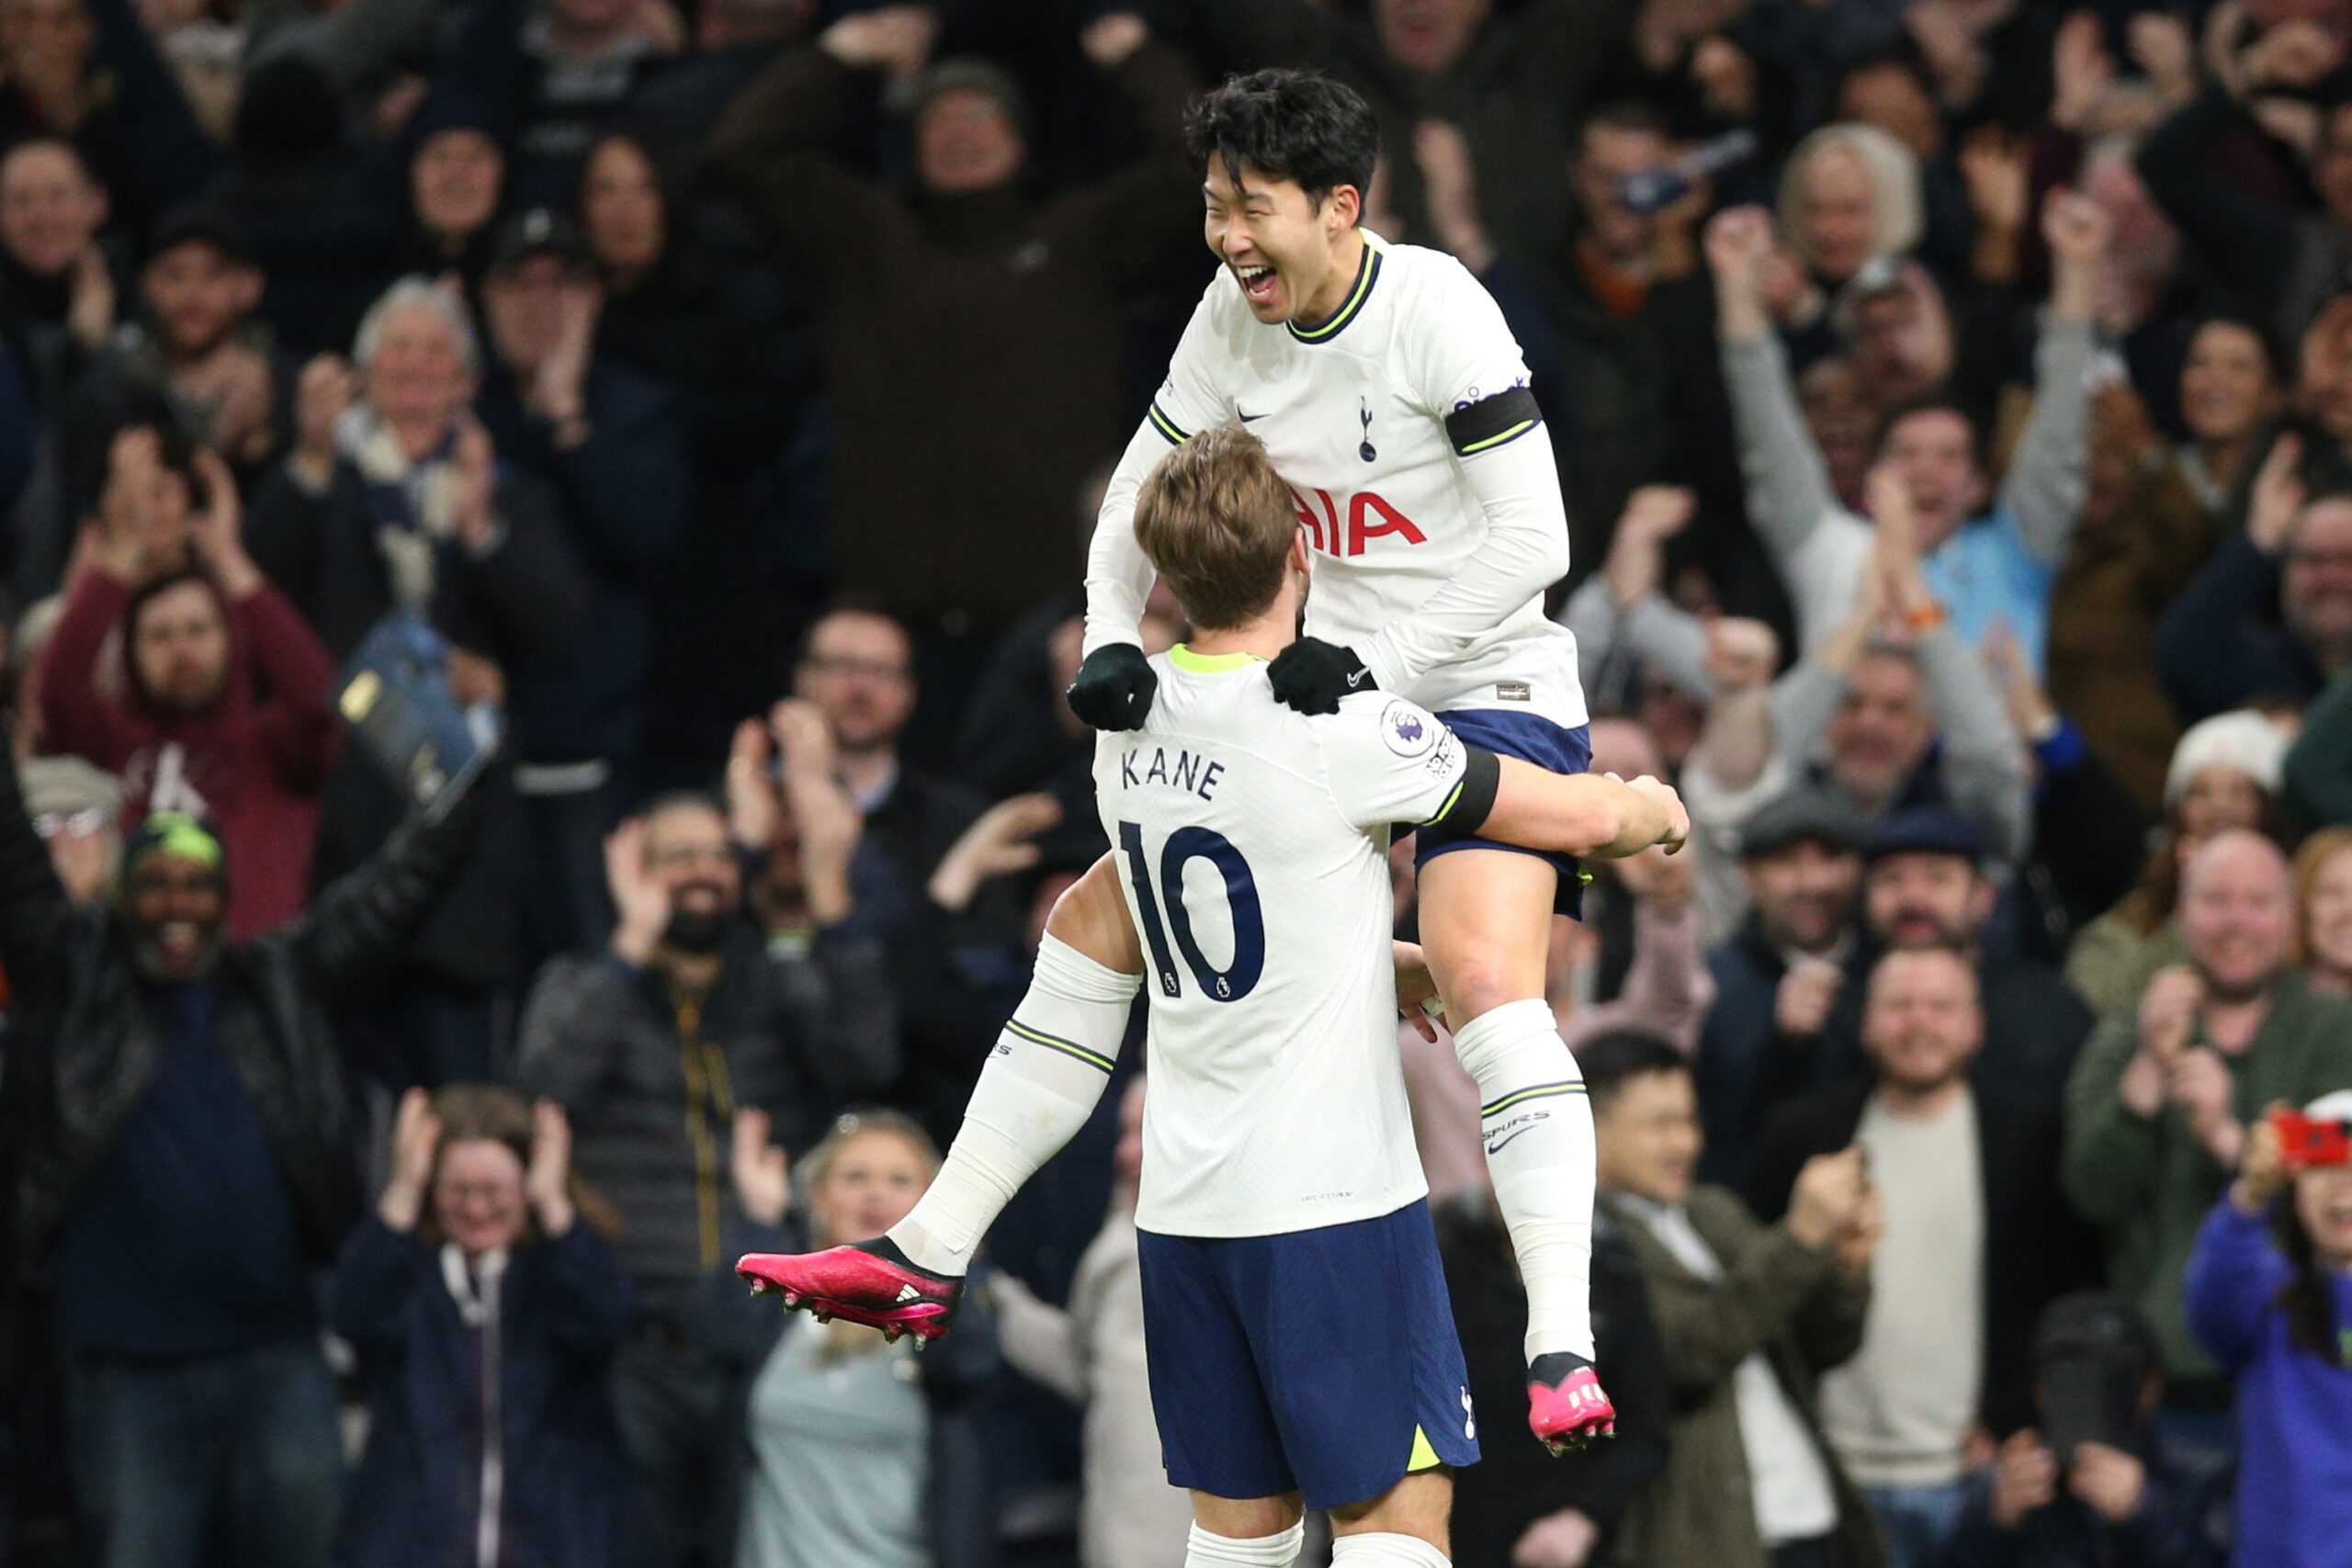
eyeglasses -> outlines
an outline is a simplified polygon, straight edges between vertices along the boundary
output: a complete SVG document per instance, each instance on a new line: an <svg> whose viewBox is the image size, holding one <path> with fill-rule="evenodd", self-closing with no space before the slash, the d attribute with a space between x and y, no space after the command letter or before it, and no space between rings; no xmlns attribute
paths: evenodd
<svg viewBox="0 0 2352 1568"><path fill-rule="evenodd" d="M46 812L35 814L30 821L38 835L44 840L53 839L61 835L85 837L101 834L112 824L113 814L105 807L92 807L74 812Z"/></svg>
<svg viewBox="0 0 2352 1568"><path fill-rule="evenodd" d="M901 682L910 679L910 671L905 664L884 661L810 655L802 661L805 669L815 674L842 677L860 677L882 682Z"/></svg>
<svg viewBox="0 0 2352 1568"><path fill-rule="evenodd" d="M730 845L683 844L669 846L648 852L648 862L653 865L665 867L698 863L719 865L733 865L736 861L736 852Z"/></svg>

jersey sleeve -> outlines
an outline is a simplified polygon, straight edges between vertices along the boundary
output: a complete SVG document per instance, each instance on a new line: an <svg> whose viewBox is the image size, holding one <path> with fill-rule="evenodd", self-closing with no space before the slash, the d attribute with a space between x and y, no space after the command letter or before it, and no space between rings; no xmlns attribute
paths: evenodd
<svg viewBox="0 0 2352 1568"><path fill-rule="evenodd" d="M1342 700L1338 715L1316 720L1327 783L1342 817L1353 827L1363 829L1401 822L1422 824L1447 818L1475 782L1471 749L1434 716L1402 696L1366 692Z"/></svg>
<svg viewBox="0 0 2352 1568"><path fill-rule="evenodd" d="M1413 334L1405 358L1416 400L1446 424L1458 454L1466 444L1454 426L1469 411L1504 400L1503 406L1518 406L1522 400L1508 396L1519 392L1532 411L1531 377L1522 355L1498 303L1467 270L1448 258L1431 272L1425 299L1406 317ZM1479 428L1469 439L1470 446L1484 443L1498 432Z"/></svg>
<svg viewBox="0 0 2352 1568"><path fill-rule="evenodd" d="M1087 614L1082 652L1090 655L1106 644L1137 641L1140 617L1157 573L1134 538L1134 507L1143 482L1164 454L1199 431L1223 422L1226 404L1216 389L1216 362L1221 358L1213 321L1216 290L1224 281L1221 277L1204 293L1177 346L1165 378L1111 478L1090 547L1086 580Z"/></svg>

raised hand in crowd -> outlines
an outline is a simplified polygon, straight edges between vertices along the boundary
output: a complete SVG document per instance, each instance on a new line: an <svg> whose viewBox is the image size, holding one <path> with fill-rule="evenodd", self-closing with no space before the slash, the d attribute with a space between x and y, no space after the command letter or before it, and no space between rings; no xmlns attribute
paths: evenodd
<svg viewBox="0 0 2352 1568"><path fill-rule="evenodd" d="M95 518L85 531L79 549L87 563L125 582L137 584L184 561L188 547L190 498L185 477L165 466L161 435L152 426L135 425L119 432L110 446L107 468Z"/></svg>
<svg viewBox="0 0 2352 1568"><path fill-rule="evenodd" d="M745 717L735 729L723 777L730 839L749 850L764 852L775 847L783 825L783 807L778 787L769 770L775 752L768 728L759 717Z"/></svg>
<svg viewBox="0 0 2352 1568"><path fill-rule="evenodd" d="M1599 1540L1600 1529L1591 1517L1573 1506L1542 1517L1530 1525L1512 1547L1510 1568L1583 1568Z"/></svg>
<svg viewBox="0 0 2352 1568"><path fill-rule="evenodd" d="M2175 1069L2187 1052L2199 1011L2204 1003L2204 984L2194 968L2183 963L2158 969L2143 992L2137 1011L2138 1049L2120 1080L2119 1094L2126 1108L2142 1119L2154 1119L2167 1099Z"/></svg>
<svg viewBox="0 0 2352 1568"><path fill-rule="evenodd" d="M1995 1463L1990 1497L1990 1514L1996 1527L2007 1532L2020 1529L2028 1516L2056 1500L2059 1479L2058 1461L2035 1430L2027 1427L2015 1432L2000 1445Z"/></svg>
<svg viewBox="0 0 2352 1568"><path fill-rule="evenodd" d="M798 834L801 874L810 918L820 926L845 919L852 908L850 865L864 831L864 815L839 778L835 736L822 711L808 699L786 698L772 708L768 726L778 750L782 775L782 799Z"/></svg>
<svg viewBox="0 0 2352 1568"><path fill-rule="evenodd" d="M650 54L662 57L674 56L684 51L689 42L688 29L677 7L668 0L635 0L630 11L629 30L643 41Z"/></svg>
<svg viewBox="0 0 2352 1568"><path fill-rule="evenodd" d="M650 824L642 817L624 820L605 840L605 855L607 886L617 918L609 943L615 955L640 967L649 962L668 926L672 912L670 896L647 862Z"/></svg>
<svg viewBox="0 0 2352 1568"><path fill-rule="evenodd" d="M2058 726L2059 713L2028 662L2015 632L2007 620L1996 620L1987 630L1979 646L1979 657L2001 694L2017 734L2030 743L2047 738Z"/></svg>
<svg viewBox="0 0 2352 1568"><path fill-rule="evenodd" d="M1480 212L1474 162L1468 140L1456 125L1432 118L1417 123L1414 132L1414 156L1423 182L1425 206L1437 246L1452 254L1474 274L1485 274L1494 264L1495 254Z"/></svg>
<svg viewBox="0 0 2352 1568"><path fill-rule="evenodd" d="M107 343L114 332L117 313L117 293L112 270L97 243L93 239L76 254L71 265L66 321L70 333L85 351L96 352Z"/></svg>
<svg viewBox="0 0 2352 1568"><path fill-rule="evenodd" d="M2167 112L2179 108L2196 96L2199 84L2195 40L2181 16L2163 11L2143 11L2131 16L2126 26L2126 50Z"/></svg>
<svg viewBox="0 0 2352 1568"><path fill-rule="evenodd" d="M2239 1167L2228 1192L2229 1201L2243 1214L2257 1217L2266 1213L2273 1201L2287 1188L2294 1173L2286 1156L2285 1145L2271 1115L2289 1107L2284 1100L2272 1102L2249 1131Z"/></svg>
<svg viewBox="0 0 2352 1568"><path fill-rule="evenodd" d="M533 1105L531 1155L525 1179L525 1194L544 1236L554 1238L569 1233L577 1216L571 1195L571 1131L562 1108L544 1097Z"/></svg>
<svg viewBox="0 0 2352 1568"><path fill-rule="evenodd" d="M591 277L566 277L556 284L556 327L552 339L532 375L526 406L549 423L557 447L567 449L582 445L590 434L585 422L586 383L603 299L602 286Z"/></svg>
<svg viewBox="0 0 2352 1568"><path fill-rule="evenodd" d="M1772 330L1769 272L1778 251L1770 213L1762 207L1749 206L1724 209L1708 222L1702 235L1702 247L1715 283L1720 333L1728 341L1747 342L1760 338Z"/></svg>
<svg viewBox="0 0 2352 1568"><path fill-rule="evenodd" d="M1799 956L1787 969L1776 987L1772 1023L1777 1033L1791 1039L1804 1040L1818 1035L1824 1027L1844 984L1844 972L1837 963L1811 954Z"/></svg>
<svg viewBox="0 0 2352 1568"><path fill-rule="evenodd" d="M337 453L335 429L356 395L356 380L349 363L337 354L319 354L304 365L297 378L294 400L295 440L287 461L295 477L312 492L323 491L331 481Z"/></svg>
<svg viewBox="0 0 2352 1568"><path fill-rule="evenodd" d="M766 1111L748 1107L736 1111L731 1129L730 1174L737 1201L745 1216L756 1224L772 1227L781 1224L789 1210L792 1195L788 1152L774 1142L772 1119Z"/></svg>
<svg viewBox="0 0 2352 1568"><path fill-rule="evenodd" d="M2054 187L2043 199L2041 217L2042 234L2053 260L2050 308L2053 319L2081 321L2092 316L2114 229L2106 210L2099 203L2076 190Z"/></svg>
<svg viewBox="0 0 2352 1568"><path fill-rule="evenodd" d="M1780 652L1778 635L1767 622L1745 617L1721 616L1708 622L1704 659L1719 700L1724 694L1744 693L1769 686L1777 674Z"/></svg>
<svg viewBox="0 0 2352 1568"><path fill-rule="evenodd" d="M850 69L877 71L896 79L910 79L924 70L940 26L936 10L926 5L896 5L846 15L827 28L818 39L818 47Z"/></svg>
<svg viewBox="0 0 2352 1568"><path fill-rule="evenodd" d="M2295 522L2306 503L2307 491L2301 474L2302 442L2297 434L2286 431L2275 440L2256 475L2251 491L2245 527L2248 541L2265 555L2276 557L2287 549Z"/></svg>
<svg viewBox="0 0 2352 1568"><path fill-rule="evenodd" d="M246 597L264 586L265 578L247 554L243 544L243 511L233 477L220 455L209 447L197 449L192 460L203 491L203 505L190 509L187 533L197 558L232 601Z"/></svg>
<svg viewBox="0 0 2352 1568"><path fill-rule="evenodd" d="M1989 1509L1995 1526L2005 1532L2020 1529L2030 1515L2057 1501L2061 1486L2112 1524L2122 1525L2137 1516L2145 1498L2147 1473L2144 1463L2132 1453L2104 1444L2087 1441L2076 1445L2070 1467L2064 1467L2035 1428L2023 1428L2001 1443L1995 1461Z"/></svg>
<svg viewBox="0 0 2352 1568"><path fill-rule="evenodd" d="M486 429L469 409L458 413L451 465L450 517L460 541L477 553L487 552L497 540L499 525L495 508L496 466L494 446Z"/></svg>
<svg viewBox="0 0 2352 1568"><path fill-rule="evenodd" d="M430 1092L421 1088L410 1088L399 1103L391 1142L390 1176L379 1201L378 1214L387 1227L403 1235L413 1230L421 1216L434 1172L443 1124L433 1111Z"/></svg>
<svg viewBox="0 0 2352 1568"><path fill-rule="evenodd" d="M2181 1051L2167 1071L2165 1088L2166 1100L2181 1109L2191 1134L2222 1168L2235 1168L2245 1149L2245 1131L2234 1115L2234 1073L2225 1058L2211 1046L2195 1045Z"/></svg>
<svg viewBox="0 0 2352 1568"><path fill-rule="evenodd" d="M1061 821L1063 808L1052 795L1041 794L1015 795L992 807L972 823L944 855L927 886L931 901L952 912L967 908L983 883L996 876L1025 871L1036 863L1040 852L1035 839Z"/></svg>
<svg viewBox="0 0 2352 1568"><path fill-rule="evenodd" d="M250 345L234 340L223 343L198 362L173 372L173 388L185 400L207 411L206 445L243 463L256 463L268 456L276 439L271 418L275 400L274 376L268 358Z"/></svg>
<svg viewBox="0 0 2352 1568"><path fill-rule="evenodd" d="M1664 543L1684 530L1696 511L1696 497L1690 490L1678 486L1646 485L1634 489L1620 516L1602 570L1614 604L1624 611L1659 589L1664 578Z"/></svg>
<svg viewBox="0 0 2352 1568"><path fill-rule="evenodd" d="M1814 1251L1835 1252L1849 1268L1867 1263L1870 1247L1875 1241L1875 1197L1867 1172L1865 1152L1858 1145L1810 1158L1800 1171L1792 1190L1790 1209L1782 1224L1792 1237Z"/></svg>
<svg viewBox="0 0 2352 1568"><path fill-rule="evenodd" d="M1090 62L1103 71L1114 71L1150 38L1149 28L1143 18L1132 12L1119 11L1102 15L1086 25L1080 35L1080 49Z"/></svg>

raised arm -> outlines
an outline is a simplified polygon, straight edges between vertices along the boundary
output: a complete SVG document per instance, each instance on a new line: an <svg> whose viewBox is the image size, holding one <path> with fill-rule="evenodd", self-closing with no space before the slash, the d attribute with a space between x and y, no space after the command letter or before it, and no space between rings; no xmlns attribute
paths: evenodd
<svg viewBox="0 0 2352 1568"><path fill-rule="evenodd" d="M1774 250L1770 216L1761 208L1746 207L1719 213L1705 228L1704 247L1716 288L1717 329L1724 380L1731 394L1749 520L1782 568L1837 504L1825 461L1803 421L1785 354L1762 298L1759 276Z"/></svg>
<svg viewBox="0 0 2352 1568"><path fill-rule="evenodd" d="M2057 189L2045 203L2041 220L2055 268L2049 312L2036 349L2036 385L2031 413L2001 491L2001 504L2015 522L2021 540L2036 558L2055 570L2063 561L2087 491L2088 368L2093 346L2091 311L2098 273L2104 265L2111 231L2103 210L2086 196Z"/></svg>

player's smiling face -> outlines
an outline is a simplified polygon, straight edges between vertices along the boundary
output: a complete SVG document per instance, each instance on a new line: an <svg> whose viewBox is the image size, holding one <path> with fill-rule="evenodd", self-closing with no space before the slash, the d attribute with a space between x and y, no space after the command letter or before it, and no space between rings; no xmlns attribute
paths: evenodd
<svg viewBox="0 0 2352 1568"><path fill-rule="evenodd" d="M1245 162L1237 175L1218 158L1211 158L1204 181L1204 234L1210 249L1234 275L1253 317L1268 325L1289 321L1313 326L1337 311L1352 282L1359 242L1354 238L1360 201L1353 186L1340 186L1317 203L1295 181L1272 176Z"/></svg>

